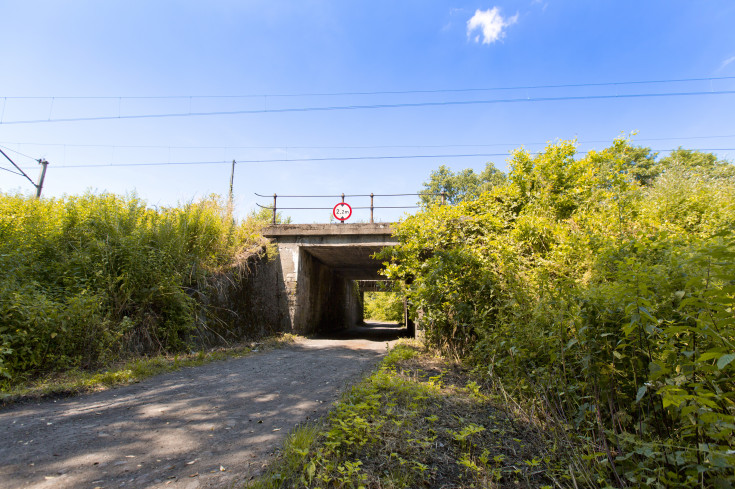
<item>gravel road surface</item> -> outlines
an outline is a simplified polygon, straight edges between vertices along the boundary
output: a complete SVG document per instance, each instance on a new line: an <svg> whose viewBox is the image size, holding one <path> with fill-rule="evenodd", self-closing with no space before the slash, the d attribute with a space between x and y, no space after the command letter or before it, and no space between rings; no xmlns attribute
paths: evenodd
<svg viewBox="0 0 735 489"><path fill-rule="evenodd" d="M11 406L0 410L0 489L31 488L208 488L241 487L244 482L259 474L295 425L325 415L344 389L374 367L386 351L386 343L397 338L400 331L395 325L375 325L354 329L339 338L321 338L302 340L290 346L157 376L136 384L72 398Z"/></svg>

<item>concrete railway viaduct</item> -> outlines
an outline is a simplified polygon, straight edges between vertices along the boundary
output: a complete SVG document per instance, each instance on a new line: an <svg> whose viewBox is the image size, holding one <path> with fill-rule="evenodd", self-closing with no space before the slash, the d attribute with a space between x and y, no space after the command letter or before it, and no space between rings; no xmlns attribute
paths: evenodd
<svg viewBox="0 0 735 489"><path fill-rule="evenodd" d="M392 236L392 227L390 223L369 223L343 224L315 224L273 225L266 228L262 234L277 244L279 254L281 289L285 291L290 327L292 331L302 333L330 331L359 323L362 319L362 302L360 298L365 282L385 279L377 273L383 264L371 256L385 247L398 244Z"/></svg>

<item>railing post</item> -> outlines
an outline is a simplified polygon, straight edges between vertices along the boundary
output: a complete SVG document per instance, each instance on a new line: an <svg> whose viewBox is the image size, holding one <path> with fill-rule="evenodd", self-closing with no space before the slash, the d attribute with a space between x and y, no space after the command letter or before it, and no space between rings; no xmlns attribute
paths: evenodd
<svg viewBox="0 0 735 489"><path fill-rule="evenodd" d="M370 205L370 222L371 224L374 223L374 213L373 215L374 205L373 201L374 197L374 193L371 192L370 197L371 198Z"/></svg>
<svg viewBox="0 0 735 489"><path fill-rule="evenodd" d="M275 225L276 225L277 210L276 202L277 200L277 196L274 192L273 197L273 211L272 224Z"/></svg>

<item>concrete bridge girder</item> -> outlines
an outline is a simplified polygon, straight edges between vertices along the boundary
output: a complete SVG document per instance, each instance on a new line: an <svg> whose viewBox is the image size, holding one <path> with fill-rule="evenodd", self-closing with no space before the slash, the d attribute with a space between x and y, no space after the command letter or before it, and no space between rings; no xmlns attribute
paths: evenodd
<svg viewBox="0 0 735 489"><path fill-rule="evenodd" d="M288 312L292 331L305 334L317 331L329 331L356 324L362 320L362 303L359 290L354 284L354 280L377 280L382 278L378 273L382 265L380 261L372 258L373 254L388 246L398 244L393 237L391 223L374 224L333 224L277 225L266 228L263 234L277 243L283 283L287 296Z"/></svg>

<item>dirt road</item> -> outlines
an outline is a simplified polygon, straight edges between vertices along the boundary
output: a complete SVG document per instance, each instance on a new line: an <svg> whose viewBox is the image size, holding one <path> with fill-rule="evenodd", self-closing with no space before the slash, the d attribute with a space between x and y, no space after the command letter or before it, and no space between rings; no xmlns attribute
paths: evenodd
<svg viewBox="0 0 735 489"><path fill-rule="evenodd" d="M0 488L192 488L241 487L242 483L261 472L292 427L302 422L323 416L345 388L374 366L386 351L386 342L397 338L398 327L385 324L351 331L340 339L308 339L291 346L154 377L137 384L67 399L13 406L0 410Z"/></svg>

